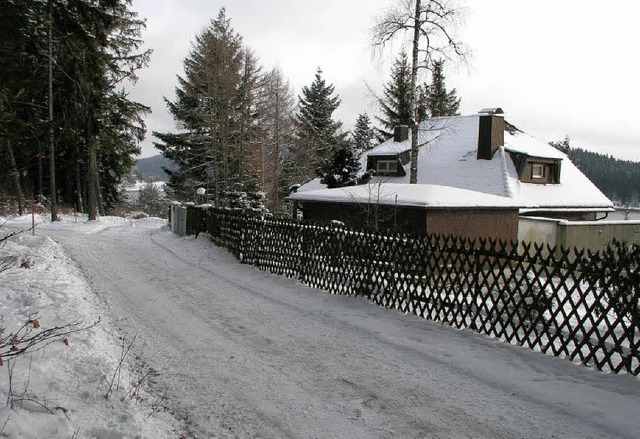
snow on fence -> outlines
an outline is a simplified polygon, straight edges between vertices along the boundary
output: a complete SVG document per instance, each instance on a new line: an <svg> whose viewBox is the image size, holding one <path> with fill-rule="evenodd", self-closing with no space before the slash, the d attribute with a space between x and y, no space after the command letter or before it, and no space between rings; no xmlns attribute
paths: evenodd
<svg viewBox="0 0 640 439"><path fill-rule="evenodd" d="M235 212L227 210L189 206L187 210L187 234L206 232L214 243L227 249L242 262L275 273L299 279L309 286L326 290L332 293L367 297L377 304L457 327L471 330L606 371L640 374L640 245L613 242L603 251L557 249L535 244L509 243L432 235L420 236L401 234L385 235L333 225L301 223L293 220Z"/></svg>

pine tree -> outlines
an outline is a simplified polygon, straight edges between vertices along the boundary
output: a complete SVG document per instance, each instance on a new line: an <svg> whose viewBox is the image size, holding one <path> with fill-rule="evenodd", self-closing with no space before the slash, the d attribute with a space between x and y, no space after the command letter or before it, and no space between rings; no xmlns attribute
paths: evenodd
<svg viewBox="0 0 640 439"><path fill-rule="evenodd" d="M354 128L351 134L351 140L352 148L356 156L358 157L365 152L371 149L375 145L376 139L375 131L371 126L371 122L367 113L362 113L358 115L355 123Z"/></svg>
<svg viewBox="0 0 640 439"><path fill-rule="evenodd" d="M145 22L137 18L137 13L129 11L131 0L104 0L97 2L85 1L65 19L65 27L74 26L73 21L78 19L76 37L72 41L77 52L72 54L79 58L77 73L78 79L76 87L79 99L78 117L85 124L86 174L87 207L90 219L94 219L97 211L104 215L107 206L112 205L117 196L116 184L133 164L131 155L139 152L138 143L144 135L144 126L140 115L149 110L141 104L129 101L126 93L118 88L126 80L135 81L137 70L148 63L151 51L137 52L143 41L139 38Z"/></svg>
<svg viewBox="0 0 640 439"><path fill-rule="evenodd" d="M169 205L168 201L164 197L161 189L152 183L147 183L141 187L137 199L135 203L135 207L151 216L160 217L162 218L166 216Z"/></svg>
<svg viewBox="0 0 640 439"><path fill-rule="evenodd" d="M322 71L318 67L313 84L303 87L302 94L299 98L298 111L295 117L298 130L298 141L293 152L297 177L302 180L313 178L321 165L330 155L335 145L342 141L345 135L340 132L341 122L332 120L333 113L338 107L340 103L339 97L334 95L334 85L327 85L322 76Z"/></svg>
<svg viewBox="0 0 640 439"><path fill-rule="evenodd" d="M554 141L550 142L550 145L554 147L560 151L570 156L571 152L571 149L570 140L569 136L565 136L564 140L554 142Z"/></svg>
<svg viewBox="0 0 640 439"><path fill-rule="evenodd" d="M45 133L47 112L46 101L47 94L46 41L46 5L39 2L26 2L2 1L0 5L0 151L2 151L0 162L0 189L13 188L7 192L14 193L19 202L23 192L43 195L43 177L44 153L40 150L46 146L42 141Z"/></svg>
<svg viewBox="0 0 640 439"><path fill-rule="evenodd" d="M214 202L219 205L221 193L232 187L245 184L244 180L248 169L247 158L253 155L246 149L256 147L260 132L254 124L257 105L257 89L259 85L259 69L256 58L242 45L242 38L232 27L223 7L217 17L196 38L189 56L184 61L185 77L178 77L179 85L176 89L176 100L172 102L165 98L170 112L182 130L177 133L153 133L163 142L155 144L165 157L174 161L179 169L170 173L169 185L177 195L186 198L193 198L196 188L201 186L214 195Z"/></svg>
<svg viewBox="0 0 640 439"><path fill-rule="evenodd" d="M459 115L460 98L457 97L457 92L455 88L447 92L445 81L445 77L443 72L444 64L444 60L437 60L433 62L432 73L432 82L426 89L426 100L428 113L430 117L439 117Z"/></svg>
<svg viewBox="0 0 640 439"><path fill-rule="evenodd" d="M324 184L329 188L337 188L347 186L352 186L358 183L357 176L360 169L360 163L353 150L348 142L341 142L341 144L333 148L331 155L323 162L318 172L320 178L320 182Z"/></svg>
<svg viewBox="0 0 640 439"><path fill-rule="evenodd" d="M0 42L0 83L6 88L12 122L0 136L14 141L18 168L26 172L25 183L35 193L51 192L52 214L55 218L55 201L71 202L83 195L91 201L90 214L93 219L99 206L102 213L117 196L115 184L128 170L132 154L139 152L138 143L145 131L141 116L148 108L134 102L119 88L124 80L136 81L136 71L148 62L150 51L138 51L142 43L140 37L144 24L130 8L131 0L49 0L25 2L8 1L0 3ZM49 172L48 187L44 176Z"/></svg>
<svg viewBox="0 0 640 439"><path fill-rule="evenodd" d="M391 78L388 83L384 86L383 96L378 100L383 117L375 117L383 126L376 129L379 139L382 140L392 136L394 127L400 125L412 126L413 122L413 116L411 86L410 80L411 70L406 52L402 51L396 60L391 70Z"/></svg>

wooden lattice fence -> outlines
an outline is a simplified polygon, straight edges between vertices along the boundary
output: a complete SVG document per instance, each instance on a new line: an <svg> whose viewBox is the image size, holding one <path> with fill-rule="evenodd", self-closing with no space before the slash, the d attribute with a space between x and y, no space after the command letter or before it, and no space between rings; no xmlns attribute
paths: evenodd
<svg viewBox="0 0 640 439"><path fill-rule="evenodd" d="M366 231L324 224L307 224L287 219L247 214L210 208L190 207L188 211L187 233L207 232L216 244L227 249L242 262L277 274L295 278L310 286L338 294L367 297L377 304L461 328L466 328L541 352L561 357L606 371L640 374L640 245L613 243L603 252L562 249L533 245L432 235L418 236L399 234L382 235Z"/></svg>

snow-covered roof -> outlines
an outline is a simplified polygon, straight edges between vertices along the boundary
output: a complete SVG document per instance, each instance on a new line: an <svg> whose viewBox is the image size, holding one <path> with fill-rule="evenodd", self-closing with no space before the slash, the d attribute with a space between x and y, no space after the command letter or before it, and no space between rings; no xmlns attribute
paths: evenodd
<svg viewBox="0 0 640 439"><path fill-rule="evenodd" d="M563 160L567 158L567 156L549 144L523 132L516 130L513 132L505 131L504 147L509 152L513 152L535 157Z"/></svg>
<svg viewBox="0 0 640 439"><path fill-rule="evenodd" d="M335 189L324 189L299 192L291 195L289 199L297 201L326 201L341 203L369 203L390 205L436 208L519 208L523 207L518 201L511 198L493 195L475 191L446 186L427 184L418 185L385 183L370 183L363 185L346 187Z"/></svg>
<svg viewBox="0 0 640 439"><path fill-rule="evenodd" d="M433 118L420 124L418 142L420 146L418 158L417 188L397 191L400 204L408 205L417 199L424 200L428 195L435 196L441 192L431 190L428 185L471 191L477 195L482 194L507 198L509 203L533 210L566 209L609 209L613 204L571 161L565 154L548 144L518 130L504 130L504 145L500 146L491 160L477 160L480 114L464 116ZM560 184L525 183L520 181L509 151L561 161ZM323 191L324 186L316 179L300 187L297 195L289 198L301 200L300 194L313 191L304 198L311 200L313 196L321 196L324 202L331 198L339 202L343 198L342 191L334 189ZM411 137L409 132L409 139L402 142L386 141L361 156L362 173L366 168L367 156L398 154L410 149ZM398 185L409 185L409 164L405 164L405 176L374 176L371 182ZM449 207L458 203L455 197L463 197L467 192L457 191L448 199ZM415 195L422 190L424 195ZM446 200L437 199L434 203Z"/></svg>

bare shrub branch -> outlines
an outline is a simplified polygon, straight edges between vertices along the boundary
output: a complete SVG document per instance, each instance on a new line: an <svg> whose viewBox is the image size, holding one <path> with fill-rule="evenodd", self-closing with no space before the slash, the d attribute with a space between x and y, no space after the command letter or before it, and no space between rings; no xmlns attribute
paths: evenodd
<svg viewBox="0 0 640 439"><path fill-rule="evenodd" d="M4 361L13 359L24 354L38 351L53 343L66 340L67 335L79 332L96 326L100 321L100 319L91 324L83 326L83 322L78 322L54 327L46 329L42 329L40 325L40 318L36 313L32 313L27 320L17 331L5 334L6 328L0 327L0 360Z"/></svg>

